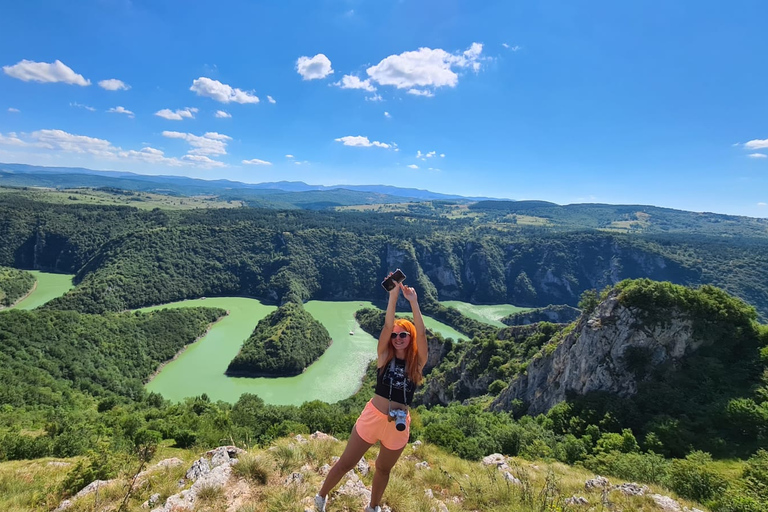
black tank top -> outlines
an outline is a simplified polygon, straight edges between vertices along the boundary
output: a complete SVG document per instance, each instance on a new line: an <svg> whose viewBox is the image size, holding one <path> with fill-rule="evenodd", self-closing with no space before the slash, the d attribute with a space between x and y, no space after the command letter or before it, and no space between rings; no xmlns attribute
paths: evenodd
<svg viewBox="0 0 768 512"><path fill-rule="evenodd" d="M390 398L390 382L392 385L392 392L391 397L392 401L402 403L407 405L412 403L414 393L417 386L407 377L405 370L406 361L402 359L395 358L394 372L389 361L382 371L377 371L377 381L375 389L376 394L388 399Z"/></svg>

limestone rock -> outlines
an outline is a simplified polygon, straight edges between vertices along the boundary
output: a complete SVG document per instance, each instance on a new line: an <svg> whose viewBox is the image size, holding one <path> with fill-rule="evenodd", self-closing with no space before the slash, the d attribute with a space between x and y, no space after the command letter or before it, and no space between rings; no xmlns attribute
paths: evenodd
<svg viewBox="0 0 768 512"><path fill-rule="evenodd" d="M509 482L516 485L522 485L522 481L517 478L507 471L504 471L503 476L504 479Z"/></svg>
<svg viewBox="0 0 768 512"><path fill-rule="evenodd" d="M310 438L314 440L327 440L338 441L338 439L334 437L319 431L316 431L316 432L310 435Z"/></svg>
<svg viewBox="0 0 768 512"><path fill-rule="evenodd" d="M364 457L359 460L358 462L355 469L363 476L369 475L368 474L370 470L370 466L368 462L366 461Z"/></svg>
<svg viewBox="0 0 768 512"><path fill-rule="evenodd" d="M589 503L587 499L583 497L579 496L573 496L571 497L566 499L565 502L566 505L581 505L585 506L590 504Z"/></svg>
<svg viewBox="0 0 768 512"><path fill-rule="evenodd" d="M552 353L531 360L524 375L518 375L497 397L490 407L497 410L510 410L514 400L520 400L527 405L527 414L534 415L546 412L553 406L565 400L567 394L581 395L596 391L608 392L623 397L633 396L637 391L639 381L655 367L669 363L676 364L686 355L697 350L702 344L701 338L694 338L692 321L684 312L674 309L669 311L664 323L649 324L640 318L640 312L620 304L617 291L601 302L590 316L583 315L570 333L566 335ZM637 351L646 354L648 361L646 371L640 372L630 364L629 355Z"/></svg>
<svg viewBox="0 0 768 512"><path fill-rule="evenodd" d="M613 487L614 489L619 491L628 496L642 496L646 494L650 489L645 485L641 486L635 483L624 483Z"/></svg>
<svg viewBox="0 0 768 512"><path fill-rule="evenodd" d="M607 489L610 487L610 483L608 479L601 476L597 476L596 478L585 481L585 490L600 489Z"/></svg>
<svg viewBox="0 0 768 512"><path fill-rule="evenodd" d="M503 455L498 453L494 453L483 458L481 463L486 466L497 466L501 464L506 463L506 459Z"/></svg>
<svg viewBox="0 0 768 512"><path fill-rule="evenodd" d="M415 466L418 469L422 469L427 470L432 469L427 461L421 461L423 462L416 463Z"/></svg>
<svg viewBox="0 0 768 512"><path fill-rule="evenodd" d="M200 458L199 460L195 461L185 475L186 479L196 481L200 478L210 473L211 469L208 461L204 458Z"/></svg>

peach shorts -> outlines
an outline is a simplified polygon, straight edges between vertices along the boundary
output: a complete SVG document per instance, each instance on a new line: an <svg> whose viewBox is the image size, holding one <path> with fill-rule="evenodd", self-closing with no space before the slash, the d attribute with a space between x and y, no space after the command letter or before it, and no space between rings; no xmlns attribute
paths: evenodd
<svg viewBox="0 0 768 512"><path fill-rule="evenodd" d="M382 446L390 450L401 450L409 441L411 417L409 412L406 418L406 429L402 431L398 431L394 421L389 421L388 415L381 412L369 401L366 405L363 411L357 420L355 425L358 435L365 441L371 444L380 441Z"/></svg>

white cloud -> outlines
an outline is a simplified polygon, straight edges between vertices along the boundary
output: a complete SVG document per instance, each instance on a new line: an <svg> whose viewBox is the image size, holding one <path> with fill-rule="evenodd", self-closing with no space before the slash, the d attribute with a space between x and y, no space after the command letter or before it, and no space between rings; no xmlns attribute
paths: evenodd
<svg viewBox="0 0 768 512"><path fill-rule="evenodd" d="M27 60L23 60L12 66L4 66L3 71L10 76L25 81L34 81L44 83L55 83L60 82L82 86L88 86L91 82L58 60L53 63L37 62Z"/></svg>
<svg viewBox="0 0 768 512"><path fill-rule="evenodd" d="M168 120L181 120L184 118L194 118L194 114L198 112L198 108L186 108L184 109L178 109L175 111L168 109L163 109L153 114Z"/></svg>
<svg viewBox="0 0 768 512"><path fill-rule="evenodd" d="M758 140L760 139L757 139L746 142L744 145L747 149L757 150L755 149L764 149L768 148L768 139Z"/></svg>
<svg viewBox="0 0 768 512"><path fill-rule="evenodd" d="M442 153L440 155L441 158L443 158L446 156L444 155L446 154Z"/></svg>
<svg viewBox="0 0 768 512"><path fill-rule="evenodd" d="M6 145L19 146L27 146L28 143L20 139L15 132L9 132L7 137L0 133L0 144Z"/></svg>
<svg viewBox="0 0 768 512"><path fill-rule="evenodd" d="M107 112L112 113L118 113L125 114L132 118L134 117L134 113L132 111L128 110L121 106L117 106L117 107L110 108Z"/></svg>
<svg viewBox="0 0 768 512"><path fill-rule="evenodd" d="M26 136L27 140L22 140L14 132L8 133L6 137L0 134L0 144L40 148L49 150L91 155L112 160L123 159L153 164L160 164L172 166L191 165L202 167L218 167L227 166L222 162L213 160L202 154L225 154L224 150L211 149L211 144L221 144L230 139L228 136L215 133L207 133L199 139L208 138L209 142L199 142L195 140L196 136L175 132L163 132L166 137L187 139L196 150L191 151L180 159L173 157L166 157L161 150L147 146L138 151L134 150L124 150L113 145L107 140L81 135L72 134L61 130L51 130L47 129L33 132ZM205 144L209 145L206 151Z"/></svg>
<svg viewBox="0 0 768 512"><path fill-rule="evenodd" d="M215 117L220 118L230 118L232 117L231 114L225 111L221 110L217 110L215 114Z"/></svg>
<svg viewBox="0 0 768 512"><path fill-rule="evenodd" d="M117 154L118 157L128 159L154 164L163 164L173 166L181 166L182 162L176 158L165 157L164 152L158 149L150 147L145 147L138 151L134 150L120 151Z"/></svg>
<svg viewBox="0 0 768 512"><path fill-rule="evenodd" d="M77 153L86 153L103 157L114 157L118 149L106 140L87 136L71 134L62 130L54 129L55 130L45 129L36 131L31 133L31 138L36 141L35 145L48 149Z"/></svg>
<svg viewBox="0 0 768 512"><path fill-rule="evenodd" d="M368 101L378 102L383 100L382 96L376 93L371 96L366 97L365 100Z"/></svg>
<svg viewBox="0 0 768 512"><path fill-rule="evenodd" d="M244 164L251 165L272 165L272 163L270 162L258 159L253 159L249 160L242 160L243 165Z"/></svg>
<svg viewBox="0 0 768 512"><path fill-rule="evenodd" d="M331 61L322 53L311 58L304 56L298 58L296 64L297 72L301 75L304 80L322 79L334 72L331 66Z"/></svg>
<svg viewBox="0 0 768 512"><path fill-rule="evenodd" d="M757 159L768 158L768 155L760 153L752 153L748 155L748 157Z"/></svg>
<svg viewBox="0 0 768 512"><path fill-rule="evenodd" d="M269 103L274 104L276 103L276 101L272 96L268 95L267 94L267 99Z"/></svg>
<svg viewBox="0 0 768 512"><path fill-rule="evenodd" d="M392 85L399 89L408 89L409 94L426 95L425 86L434 89L446 86L455 87L458 82L459 77L453 68L464 68L469 67L476 71L481 67L483 45L479 43L473 43L470 48L460 54L452 54L440 49L420 48L416 51L404 52L398 55L391 55L382 60L379 64L369 67L366 71L372 81L382 85Z"/></svg>
<svg viewBox="0 0 768 512"><path fill-rule="evenodd" d="M182 157L182 160L194 163L201 167L226 167L227 165L222 162L214 160L206 156L193 154L187 154Z"/></svg>
<svg viewBox="0 0 768 512"><path fill-rule="evenodd" d="M69 106L81 108L91 111L95 111L96 109L93 107L77 103L78 102L71 102Z"/></svg>
<svg viewBox="0 0 768 512"><path fill-rule="evenodd" d="M435 94L427 90L413 89L409 89L407 92L408 94L427 97L433 97L434 95Z"/></svg>
<svg viewBox="0 0 768 512"><path fill-rule="evenodd" d="M427 158L432 158L436 156L436 151L431 151L425 154L423 153L419 150L417 150L416 158L421 160L425 162ZM445 155L440 155L443 156Z"/></svg>
<svg viewBox="0 0 768 512"><path fill-rule="evenodd" d="M416 169L420 168L417 166L419 165L411 164L406 167L408 167L412 169Z"/></svg>
<svg viewBox="0 0 768 512"><path fill-rule="evenodd" d="M98 82L98 85L104 89L112 91L122 90L126 90L130 89L130 86L126 84L122 81L117 79L108 79L106 80L102 80Z"/></svg>
<svg viewBox="0 0 768 512"><path fill-rule="evenodd" d="M335 139L335 141L342 142L345 146L362 147L375 147L390 148L394 146L393 144L389 144L376 141L370 141L368 137L362 136L346 136L339 138Z"/></svg>
<svg viewBox="0 0 768 512"><path fill-rule="evenodd" d="M188 142L192 148L188 153L190 155L215 156L226 155L226 149L227 141L231 140L231 137L213 132L208 132L201 136L193 135L195 134L170 131L163 131L162 136L169 138L182 139Z"/></svg>
<svg viewBox="0 0 768 512"><path fill-rule="evenodd" d="M758 207L763 208L768 207L768 203L762 202L757 203L757 205Z"/></svg>
<svg viewBox="0 0 768 512"><path fill-rule="evenodd" d="M502 43L502 46L505 48L510 48L510 45L506 43Z"/></svg>
<svg viewBox="0 0 768 512"><path fill-rule="evenodd" d="M391 116L389 112L385 111L384 113L384 117L387 118L391 118Z"/></svg>
<svg viewBox="0 0 768 512"><path fill-rule="evenodd" d="M292 159L295 158L294 155L290 154L286 154L285 157L286 158Z"/></svg>
<svg viewBox="0 0 768 512"><path fill-rule="evenodd" d="M20 111L19 109L11 107L9 107L8 110L8 112L13 113L19 113Z"/></svg>
<svg viewBox="0 0 768 512"><path fill-rule="evenodd" d="M233 102L242 104L257 103L260 101L258 97L250 93L206 77L200 77L194 80L190 90L197 93L200 96L210 97L216 101L227 103Z"/></svg>
<svg viewBox="0 0 768 512"><path fill-rule="evenodd" d="M333 83L337 86L343 89L361 89L366 91L371 92L375 91L377 89L370 83L370 79L362 80L358 77L354 75L344 75L341 81Z"/></svg>

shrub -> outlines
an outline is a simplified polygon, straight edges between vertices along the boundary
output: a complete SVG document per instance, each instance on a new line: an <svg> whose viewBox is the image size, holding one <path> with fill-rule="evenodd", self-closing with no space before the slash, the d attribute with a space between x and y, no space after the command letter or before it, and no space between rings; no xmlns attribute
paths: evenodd
<svg viewBox="0 0 768 512"><path fill-rule="evenodd" d="M583 464L588 469L598 474L612 475L626 480L657 484L665 480L670 463L663 456L653 453L624 453L617 451L612 451L605 453L599 453L585 460Z"/></svg>
<svg viewBox="0 0 768 512"><path fill-rule="evenodd" d="M705 452L695 451L690 454L684 459L673 460L669 468L667 479L668 486L678 494L683 497L701 502L709 500L725 490L727 484L713 468L711 455Z"/></svg>

